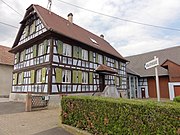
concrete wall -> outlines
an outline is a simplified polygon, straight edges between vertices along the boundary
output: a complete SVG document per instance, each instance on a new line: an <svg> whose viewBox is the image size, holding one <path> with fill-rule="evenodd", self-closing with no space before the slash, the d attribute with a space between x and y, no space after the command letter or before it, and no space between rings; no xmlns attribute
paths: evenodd
<svg viewBox="0 0 180 135"><path fill-rule="evenodd" d="M4 65L0 64L0 97L7 96L9 96L11 90L12 84L12 76L13 66L8 65Z"/></svg>

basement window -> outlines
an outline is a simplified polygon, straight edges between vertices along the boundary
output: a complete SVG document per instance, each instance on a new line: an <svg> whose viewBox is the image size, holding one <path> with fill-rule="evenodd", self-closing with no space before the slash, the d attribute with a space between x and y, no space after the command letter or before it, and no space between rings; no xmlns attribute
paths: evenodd
<svg viewBox="0 0 180 135"><path fill-rule="evenodd" d="M98 45L97 41L95 39L91 38L90 39L93 43Z"/></svg>

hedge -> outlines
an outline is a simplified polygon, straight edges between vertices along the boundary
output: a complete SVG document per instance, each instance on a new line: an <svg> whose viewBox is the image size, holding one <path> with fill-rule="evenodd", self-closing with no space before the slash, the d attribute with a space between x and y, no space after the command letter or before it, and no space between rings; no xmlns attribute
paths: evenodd
<svg viewBox="0 0 180 135"><path fill-rule="evenodd" d="M178 102L180 103L180 96L178 96L174 98L173 101Z"/></svg>
<svg viewBox="0 0 180 135"><path fill-rule="evenodd" d="M155 135L153 134L164 135L166 134L171 135L178 134L180 127L180 108L179 103L172 102L168 103L161 103L150 101L139 100L117 99L107 98L87 96L68 96L63 98L61 102L62 108L62 123L76 127L80 129L85 130L93 134L102 135L100 134L109 135L121 135L119 134L128 135Z"/></svg>

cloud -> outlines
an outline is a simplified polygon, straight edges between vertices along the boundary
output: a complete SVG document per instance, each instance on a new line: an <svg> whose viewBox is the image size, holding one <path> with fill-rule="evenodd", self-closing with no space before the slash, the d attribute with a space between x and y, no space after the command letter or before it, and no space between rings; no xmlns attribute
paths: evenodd
<svg viewBox="0 0 180 135"><path fill-rule="evenodd" d="M164 30L156 28L144 26L136 24L130 23L115 19L93 13L71 6L61 2L57 0L53 0L52 11L56 13L65 18L67 18L67 14L71 12L74 14L74 23L98 35L103 34L108 42L114 47L124 56L132 55L150 51L178 45L180 41L180 32ZM180 17L180 0L137 0L120 0L122 1L114 0L98 0L94 1L70 0L66 0L66 2L85 8L113 16L118 16L116 17L127 19L155 25L178 28ZM2 3L0 3L0 21L3 21L18 26L18 22L22 21L22 17L21 17ZM17 30L10 28L6 26L0 25L0 33L1 39L0 44L8 45L12 45L13 41L16 36ZM44 7L48 6L46 1L45 3L44 0L35 0L27 1L17 0L15 1L7 0L7 2L23 14L28 6L33 3L38 4Z"/></svg>

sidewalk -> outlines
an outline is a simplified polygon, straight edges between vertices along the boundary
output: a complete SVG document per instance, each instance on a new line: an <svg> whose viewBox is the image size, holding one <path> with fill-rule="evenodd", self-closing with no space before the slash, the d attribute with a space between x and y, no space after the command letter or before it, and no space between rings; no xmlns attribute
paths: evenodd
<svg viewBox="0 0 180 135"><path fill-rule="evenodd" d="M59 109L52 109L50 110L45 110L30 112L22 112L10 114L4 114L0 115L0 135L34 135L32 134L39 135L71 135L71 134L60 128L58 128L58 123Z"/></svg>

